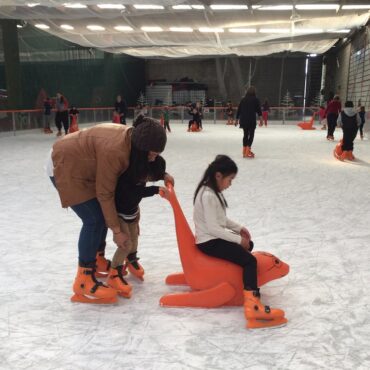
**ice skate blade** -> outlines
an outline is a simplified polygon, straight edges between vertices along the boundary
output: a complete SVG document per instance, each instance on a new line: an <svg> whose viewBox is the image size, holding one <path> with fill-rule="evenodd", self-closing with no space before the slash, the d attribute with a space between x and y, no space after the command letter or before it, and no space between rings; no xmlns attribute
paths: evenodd
<svg viewBox="0 0 370 370"><path fill-rule="evenodd" d="M131 275L132 275L138 279L142 281L144 281L144 271L143 269L137 270L133 267L129 265L128 264L128 269Z"/></svg>
<svg viewBox="0 0 370 370"><path fill-rule="evenodd" d="M258 320L254 319L250 320L247 320L247 326L245 326L249 329L259 329L276 327L280 327L285 326L288 321L285 317L281 317L283 318L278 318L270 320Z"/></svg>
<svg viewBox="0 0 370 370"><path fill-rule="evenodd" d="M117 298L118 297L114 296L110 298L103 298L99 299L93 298L89 298L83 295L79 295L75 294L69 299L73 302L78 303L99 304L113 304L117 302Z"/></svg>
<svg viewBox="0 0 370 370"><path fill-rule="evenodd" d="M95 277L104 278L108 277L109 273L110 272L100 272L96 271L95 273Z"/></svg>
<svg viewBox="0 0 370 370"><path fill-rule="evenodd" d="M118 291L117 294L122 297L128 299L130 299L132 295L132 291L126 292L122 292Z"/></svg>

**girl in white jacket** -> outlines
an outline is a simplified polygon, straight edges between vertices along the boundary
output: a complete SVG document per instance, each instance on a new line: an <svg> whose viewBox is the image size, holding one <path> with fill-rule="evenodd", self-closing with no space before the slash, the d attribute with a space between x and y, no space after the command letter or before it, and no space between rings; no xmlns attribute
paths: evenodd
<svg viewBox="0 0 370 370"><path fill-rule="evenodd" d="M244 289L244 302L245 315L248 322L248 327L252 328L282 325L287 322L281 309L271 309L267 306L263 306L259 300L260 296L257 284L257 259L250 253L253 245L249 231L241 225L227 218L226 213L227 203L222 192L231 186L232 182L236 175L238 170L236 163L226 155L218 155L213 162L209 165L196 189L194 196L194 211L193 218L195 225L196 246L204 253L210 256L226 260L242 267L242 273Z"/></svg>

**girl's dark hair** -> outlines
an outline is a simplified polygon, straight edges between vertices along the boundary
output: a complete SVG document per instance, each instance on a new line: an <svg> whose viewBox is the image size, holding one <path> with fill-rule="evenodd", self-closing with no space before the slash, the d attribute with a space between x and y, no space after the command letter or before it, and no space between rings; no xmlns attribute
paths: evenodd
<svg viewBox="0 0 370 370"><path fill-rule="evenodd" d="M148 152L139 150L132 146L130 156L130 161L128 169L126 170L128 177L133 183L137 183L144 180L148 177L149 169Z"/></svg>
<svg viewBox="0 0 370 370"><path fill-rule="evenodd" d="M197 196L202 186L207 186L214 191L221 204L223 208L227 207L227 202L219 191L217 184L216 177L216 172L221 173L223 177L225 177L233 174L237 174L238 170L236 163L229 157L225 155L217 155L214 161L209 165L204 174L196 189L193 200L194 205Z"/></svg>
<svg viewBox="0 0 370 370"><path fill-rule="evenodd" d="M354 106L353 101L346 101L345 103L345 107L348 108L353 108Z"/></svg>
<svg viewBox="0 0 370 370"><path fill-rule="evenodd" d="M164 158L158 155L153 162L149 162L149 170L148 174L149 180L154 182L156 181L163 180L164 178L165 173L166 169L166 162Z"/></svg>

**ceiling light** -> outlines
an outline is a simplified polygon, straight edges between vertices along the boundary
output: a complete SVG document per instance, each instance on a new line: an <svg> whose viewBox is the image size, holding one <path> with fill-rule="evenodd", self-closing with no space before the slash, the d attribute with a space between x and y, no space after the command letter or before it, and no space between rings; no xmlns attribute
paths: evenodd
<svg viewBox="0 0 370 370"><path fill-rule="evenodd" d="M210 5L211 9L214 10L244 10L248 9L248 6L246 5L228 5L224 4L226 5Z"/></svg>
<svg viewBox="0 0 370 370"><path fill-rule="evenodd" d="M90 25L86 26L86 28L92 31L105 31L105 28L103 26L95 25Z"/></svg>
<svg viewBox="0 0 370 370"><path fill-rule="evenodd" d="M278 11L291 10L293 9L293 5L277 5L275 6L260 6L256 9L261 10L267 10Z"/></svg>
<svg viewBox="0 0 370 370"><path fill-rule="evenodd" d="M97 4L97 8L98 7L101 9L117 9L122 10L120 9L125 9L125 6L121 4Z"/></svg>
<svg viewBox="0 0 370 370"><path fill-rule="evenodd" d="M190 10L192 9L190 5L175 5L171 7L175 10Z"/></svg>
<svg viewBox="0 0 370 370"><path fill-rule="evenodd" d="M192 9L199 10L204 10L205 9L204 5L191 5Z"/></svg>
<svg viewBox="0 0 370 370"><path fill-rule="evenodd" d="M224 29L220 28L214 28L202 27L198 29L200 30L198 31L205 33L223 33L224 31Z"/></svg>
<svg viewBox="0 0 370 370"><path fill-rule="evenodd" d="M232 33L256 33L256 29L254 28L230 28L228 31Z"/></svg>
<svg viewBox="0 0 370 370"><path fill-rule="evenodd" d="M318 55L316 54L309 54L308 57L315 57Z"/></svg>
<svg viewBox="0 0 370 370"><path fill-rule="evenodd" d="M133 31L133 28L129 26L115 26L114 29L116 29L118 31L125 32L129 31Z"/></svg>
<svg viewBox="0 0 370 370"><path fill-rule="evenodd" d="M290 29L282 28L260 28L259 31L261 33L281 33L285 34L286 33L290 33Z"/></svg>
<svg viewBox="0 0 370 370"><path fill-rule="evenodd" d="M87 6L83 4L79 3L64 3L63 5L67 8L80 9L87 8Z"/></svg>
<svg viewBox="0 0 370 370"><path fill-rule="evenodd" d="M348 29L330 29L328 30L327 31L327 32L332 33L348 33L352 30Z"/></svg>
<svg viewBox="0 0 370 370"><path fill-rule="evenodd" d="M357 10L366 9L370 9L370 4L366 4L368 5L342 5L342 9L345 10Z"/></svg>
<svg viewBox="0 0 370 370"><path fill-rule="evenodd" d="M142 29L141 30L145 32L161 32L164 30L160 27L158 27L152 26L154 27L145 26L140 28Z"/></svg>
<svg viewBox="0 0 370 370"><path fill-rule="evenodd" d="M193 32L193 29L189 27L171 27L168 29L172 32Z"/></svg>
<svg viewBox="0 0 370 370"><path fill-rule="evenodd" d="M297 28L297 26L294 30L294 33L305 33L309 34L316 33L323 33L323 29L304 28Z"/></svg>
<svg viewBox="0 0 370 370"><path fill-rule="evenodd" d="M23 29L23 26L19 24L17 24L17 28L21 29L22 27Z"/></svg>
<svg viewBox="0 0 370 370"><path fill-rule="evenodd" d="M27 6L30 7L35 7L41 4L39 3L27 3Z"/></svg>
<svg viewBox="0 0 370 370"><path fill-rule="evenodd" d="M59 27L66 30L74 30L74 27L70 25L66 24L63 24Z"/></svg>
<svg viewBox="0 0 370 370"><path fill-rule="evenodd" d="M40 29L49 29L50 27L48 25L44 24L35 24L35 28L36 27Z"/></svg>
<svg viewBox="0 0 370 370"><path fill-rule="evenodd" d="M304 4L298 5L299 4L295 5L295 8L299 10L338 10L340 6L341 5L335 4Z"/></svg>
<svg viewBox="0 0 370 370"><path fill-rule="evenodd" d="M164 6L160 5L141 4L136 4L135 3L134 8L139 10L152 9L152 10L155 9L164 9Z"/></svg>

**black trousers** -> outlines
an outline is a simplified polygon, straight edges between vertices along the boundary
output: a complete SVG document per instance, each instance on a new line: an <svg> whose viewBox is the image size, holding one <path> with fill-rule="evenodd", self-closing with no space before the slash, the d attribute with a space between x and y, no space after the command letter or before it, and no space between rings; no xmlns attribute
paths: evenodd
<svg viewBox="0 0 370 370"><path fill-rule="evenodd" d="M362 123L359 127L361 137L363 137L363 131L364 123Z"/></svg>
<svg viewBox="0 0 370 370"><path fill-rule="evenodd" d="M214 239L203 243L197 244L197 247L204 253L210 256L226 260L242 267L243 271L243 281L244 289L249 290L257 290L257 261L255 257L249 252L245 250L242 246L236 243L231 242L220 239Z"/></svg>
<svg viewBox="0 0 370 370"><path fill-rule="evenodd" d="M62 127L62 123L66 134L68 133L69 125L68 111L63 111L61 112L56 112L55 119L55 123L58 130L59 131L61 131Z"/></svg>
<svg viewBox="0 0 370 370"><path fill-rule="evenodd" d="M327 122L328 126L327 137L335 135L334 134L334 133L337 123L338 115L334 113L329 113L327 116Z"/></svg>
<svg viewBox="0 0 370 370"><path fill-rule="evenodd" d="M243 146L246 146L251 147L253 143L256 126L257 125L250 126L249 124L248 126L244 126L242 127L244 132L243 141Z"/></svg>
<svg viewBox="0 0 370 370"><path fill-rule="evenodd" d="M170 125L169 126L169 121L164 121L164 126L165 130L169 130L167 131L171 132Z"/></svg>
<svg viewBox="0 0 370 370"><path fill-rule="evenodd" d="M343 139L342 150L345 151L353 151L353 141L355 140L358 130L358 129L357 125L343 125L342 130L343 128Z"/></svg>

